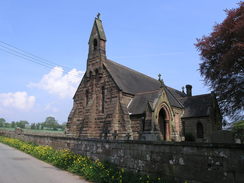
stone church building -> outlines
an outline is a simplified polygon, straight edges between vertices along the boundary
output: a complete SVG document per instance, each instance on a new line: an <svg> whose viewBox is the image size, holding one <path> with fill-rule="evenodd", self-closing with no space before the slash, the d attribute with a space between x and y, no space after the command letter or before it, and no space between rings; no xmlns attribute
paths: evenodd
<svg viewBox="0 0 244 183"><path fill-rule="evenodd" d="M186 92L177 90L165 85L161 78L157 80L106 58L106 36L102 25L102 21L97 17L94 22L89 40L89 49L86 72L73 98L74 102L68 120L66 131L67 135L84 138L130 140L152 140L181 141L190 137L198 141L210 141L211 134L221 129L221 117L214 93L194 96L192 96L192 85L186 85Z"/></svg>

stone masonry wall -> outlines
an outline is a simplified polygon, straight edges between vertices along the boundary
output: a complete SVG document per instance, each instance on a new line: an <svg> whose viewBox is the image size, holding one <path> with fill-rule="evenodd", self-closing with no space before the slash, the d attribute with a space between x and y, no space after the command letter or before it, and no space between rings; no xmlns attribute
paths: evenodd
<svg viewBox="0 0 244 183"><path fill-rule="evenodd" d="M73 108L69 117L67 128L68 128L67 134L69 134L77 137L88 138L109 139L113 139L116 135L116 139L124 139L128 133L131 133L131 129L126 129L130 127L130 122L128 112L120 112L125 108L123 102L122 97L120 97L121 93L111 77L105 68L100 68L96 75L95 71L88 77L84 77L78 89L74 98L74 104ZM104 86L104 110L102 110L102 89ZM100 78L99 72L102 76Z"/></svg>
<svg viewBox="0 0 244 183"><path fill-rule="evenodd" d="M213 133L213 125L211 120L207 117L200 117L198 118L186 118L184 119L185 123L185 134L192 134L195 138L196 142L197 141L200 139L197 139L197 123L200 122L203 126L203 136L204 136L202 140L206 142L210 142L211 140L211 136ZM201 138L200 140L201 141Z"/></svg>
<svg viewBox="0 0 244 183"><path fill-rule="evenodd" d="M83 155L117 164L119 167L123 167L131 171L155 175L159 175L169 180L173 180L179 183L187 181L191 183L239 183L244 182L244 144L219 144L201 143L169 142L130 141L102 140L83 139L66 137L64 136L50 136L27 134L23 134L19 135L13 132L0 131L0 135L7 136L42 145L49 145L58 149L69 148L74 152Z"/></svg>

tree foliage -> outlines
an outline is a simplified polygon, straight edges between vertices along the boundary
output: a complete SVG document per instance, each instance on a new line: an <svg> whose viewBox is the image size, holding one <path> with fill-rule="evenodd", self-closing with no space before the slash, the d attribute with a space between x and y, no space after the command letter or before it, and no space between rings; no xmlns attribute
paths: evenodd
<svg viewBox="0 0 244 183"><path fill-rule="evenodd" d="M0 127L4 127L4 126L6 122L7 121L3 118L0 118Z"/></svg>
<svg viewBox="0 0 244 183"><path fill-rule="evenodd" d="M21 128L26 128L26 125L30 124L28 123L30 122L23 120L19 120L21 121L15 122L15 126Z"/></svg>
<svg viewBox="0 0 244 183"><path fill-rule="evenodd" d="M13 120L11 123L11 128L15 128L16 126L16 124Z"/></svg>
<svg viewBox="0 0 244 183"><path fill-rule="evenodd" d="M233 119L243 116L244 96L244 28L244 2L240 2L238 8L229 10L226 10L227 16L225 20L221 23L214 26L213 32L208 36L204 36L200 39L197 39L197 43L195 45L200 52L200 55L203 62L200 65L200 72L204 79L205 83L209 85L211 89L215 91L219 104L222 113L228 116Z"/></svg>
<svg viewBox="0 0 244 183"><path fill-rule="evenodd" d="M233 123L231 129L233 132L234 133L235 137L240 139L243 144L244 142L244 120L239 120L241 121L237 121Z"/></svg>
<svg viewBox="0 0 244 183"><path fill-rule="evenodd" d="M49 116L49 118L48 116L43 124L42 123L43 127L44 127L56 130L60 125L58 124L57 120L53 117Z"/></svg>
<svg viewBox="0 0 244 183"><path fill-rule="evenodd" d="M37 129L36 126L35 122L34 124L33 122L30 127L32 128L30 129Z"/></svg>
<svg viewBox="0 0 244 183"><path fill-rule="evenodd" d="M66 123L59 124L55 118L55 117L50 116L46 118L44 122L37 123L33 123L29 124L29 122L25 120L15 121L17 122L13 121L11 123L6 121L4 118L0 118L0 127L9 128L17 128L15 127L24 128L29 128L35 130L42 130L46 129L49 130L64 130L66 126Z"/></svg>

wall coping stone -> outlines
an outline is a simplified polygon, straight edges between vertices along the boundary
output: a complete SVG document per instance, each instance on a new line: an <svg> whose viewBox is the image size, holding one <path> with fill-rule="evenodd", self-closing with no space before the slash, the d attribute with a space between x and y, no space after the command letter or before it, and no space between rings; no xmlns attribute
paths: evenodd
<svg viewBox="0 0 244 183"><path fill-rule="evenodd" d="M183 142L185 141L179 142L174 142L154 141L149 141L129 140L107 140L103 139L87 138L73 137L62 135L64 136L58 136L47 134L42 134L44 135L38 134L23 133L18 135L31 136L35 137L34 136L42 138L49 138L66 140L83 141L91 142L108 143L127 144L139 144L157 146L172 146L195 147L214 148L222 148L235 149L239 149L244 150L244 144L221 143L192 142ZM14 131L11 131L0 129L0 136L2 131L2 133L16 134L15 133Z"/></svg>
<svg viewBox="0 0 244 183"><path fill-rule="evenodd" d="M149 141L129 140L106 140L102 139L82 138L77 137L61 136L53 136L49 135L29 134L24 134L22 135L31 136L37 136L43 138L50 138L67 140L84 141L92 142L109 143L128 144L143 144L147 145L160 146L164 145L169 146L176 146L195 147L215 148L217 148L215 147L222 148L240 149L244 150L244 144L240 144L222 143L213 143L193 142L173 142L153 141Z"/></svg>

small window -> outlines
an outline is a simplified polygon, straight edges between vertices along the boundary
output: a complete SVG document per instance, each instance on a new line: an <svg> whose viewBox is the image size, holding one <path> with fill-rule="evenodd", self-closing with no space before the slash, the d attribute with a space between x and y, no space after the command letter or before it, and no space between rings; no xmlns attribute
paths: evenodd
<svg viewBox="0 0 244 183"><path fill-rule="evenodd" d="M141 119L142 125L142 131L145 131L145 119L144 115Z"/></svg>
<svg viewBox="0 0 244 183"><path fill-rule="evenodd" d="M95 51L97 48L97 39L94 39L93 42L93 47Z"/></svg>
<svg viewBox="0 0 244 183"><path fill-rule="evenodd" d="M203 126L201 122L198 122L197 125L197 138L203 138L204 136L204 131Z"/></svg>
<svg viewBox="0 0 244 183"><path fill-rule="evenodd" d="M89 99L89 91L87 89L85 94L86 96L86 107L88 105Z"/></svg>
<svg viewBox="0 0 244 183"><path fill-rule="evenodd" d="M105 101L105 87L103 85L102 90L102 102L101 100L102 104L102 113L104 113Z"/></svg>
<svg viewBox="0 0 244 183"><path fill-rule="evenodd" d="M97 68L95 71L95 77L98 78L99 76L99 72Z"/></svg>
<svg viewBox="0 0 244 183"><path fill-rule="evenodd" d="M89 72L89 76L91 79L92 75L92 71Z"/></svg>
<svg viewBox="0 0 244 183"><path fill-rule="evenodd" d="M112 103L113 93L112 87L110 90L110 103Z"/></svg>
<svg viewBox="0 0 244 183"><path fill-rule="evenodd" d="M185 121L182 121L182 135L185 136Z"/></svg>

